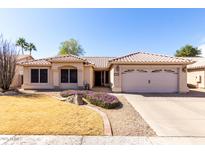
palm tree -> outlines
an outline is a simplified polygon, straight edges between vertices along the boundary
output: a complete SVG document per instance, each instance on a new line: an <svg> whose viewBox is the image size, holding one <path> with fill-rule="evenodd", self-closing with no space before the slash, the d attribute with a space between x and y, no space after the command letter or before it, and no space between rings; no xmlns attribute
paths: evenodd
<svg viewBox="0 0 205 154"><path fill-rule="evenodd" d="M17 46L21 47L22 53L23 55L24 53L25 48L26 49L27 44L24 38L20 37L16 42L16 46Z"/></svg>
<svg viewBox="0 0 205 154"><path fill-rule="evenodd" d="M37 50L35 45L33 43L29 43L28 45L27 43L26 50L28 50L30 52L30 56L32 51L36 51Z"/></svg>

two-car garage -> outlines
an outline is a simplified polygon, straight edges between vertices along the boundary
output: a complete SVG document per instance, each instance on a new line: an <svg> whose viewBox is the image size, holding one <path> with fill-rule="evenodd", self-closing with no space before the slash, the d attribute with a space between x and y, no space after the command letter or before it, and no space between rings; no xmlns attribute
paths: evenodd
<svg viewBox="0 0 205 154"><path fill-rule="evenodd" d="M125 69L122 73L122 91L125 92L130 92L149 93L173 93L178 92L178 69L176 68L163 68L165 69L159 68L150 69L142 68L128 68L130 69Z"/></svg>
<svg viewBox="0 0 205 154"><path fill-rule="evenodd" d="M172 57L164 55L154 54L141 52L137 52L131 54L113 59L109 61L111 68L110 75L111 73L111 87L114 92L119 92L142 93L178 93L176 92L182 93L190 91L187 86L187 72L186 68L188 64L192 64L194 61L177 57Z"/></svg>

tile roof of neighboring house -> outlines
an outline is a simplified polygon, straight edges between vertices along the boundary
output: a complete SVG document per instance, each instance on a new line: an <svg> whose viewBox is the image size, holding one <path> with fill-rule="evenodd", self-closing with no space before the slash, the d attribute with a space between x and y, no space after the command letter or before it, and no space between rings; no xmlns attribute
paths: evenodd
<svg viewBox="0 0 205 154"><path fill-rule="evenodd" d="M35 59L30 55L18 55L17 58L17 62L20 62L28 60Z"/></svg>
<svg viewBox="0 0 205 154"><path fill-rule="evenodd" d="M125 64L191 64L194 62L189 59L180 58L176 57L172 57L163 55L155 54L140 52L137 52L124 56L116 58L113 59L109 61L110 63Z"/></svg>
<svg viewBox="0 0 205 154"><path fill-rule="evenodd" d="M93 67L100 68L107 68L110 66L108 64L109 60L113 59L115 57L83 57L86 59L90 62L94 64L95 66Z"/></svg>
<svg viewBox="0 0 205 154"><path fill-rule="evenodd" d="M187 69L196 69L205 68L205 58L203 57L190 57L186 58L189 59L193 61L194 61L196 62L187 66Z"/></svg>

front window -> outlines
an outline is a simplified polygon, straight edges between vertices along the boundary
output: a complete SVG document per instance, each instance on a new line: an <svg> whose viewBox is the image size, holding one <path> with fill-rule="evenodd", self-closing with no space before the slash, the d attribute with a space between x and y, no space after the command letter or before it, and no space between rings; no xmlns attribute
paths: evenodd
<svg viewBox="0 0 205 154"><path fill-rule="evenodd" d="M68 69L61 69L61 83L68 83L69 79L68 78Z"/></svg>
<svg viewBox="0 0 205 154"><path fill-rule="evenodd" d="M48 76L47 72L48 74L47 69L40 69L40 83L47 83L48 81L47 82L48 78Z"/></svg>
<svg viewBox="0 0 205 154"><path fill-rule="evenodd" d="M61 83L77 83L77 69L61 69Z"/></svg>
<svg viewBox="0 0 205 154"><path fill-rule="evenodd" d="M31 69L31 83L47 83L48 81L48 69Z"/></svg>
<svg viewBox="0 0 205 154"><path fill-rule="evenodd" d="M31 69L31 83L38 83L39 81L39 69Z"/></svg>
<svg viewBox="0 0 205 154"><path fill-rule="evenodd" d="M70 83L77 83L77 70L75 69L71 69L70 72Z"/></svg>

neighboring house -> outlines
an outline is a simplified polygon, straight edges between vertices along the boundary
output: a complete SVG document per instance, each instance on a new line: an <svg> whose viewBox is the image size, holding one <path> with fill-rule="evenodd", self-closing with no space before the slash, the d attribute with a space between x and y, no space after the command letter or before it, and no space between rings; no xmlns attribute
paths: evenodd
<svg viewBox="0 0 205 154"><path fill-rule="evenodd" d="M190 87L203 88L205 88L205 58L199 57L195 57L191 58L192 57L188 58L194 61L196 61L196 63L189 65L187 67L188 72L187 73L187 82Z"/></svg>
<svg viewBox="0 0 205 154"><path fill-rule="evenodd" d="M15 74L11 85L11 89L13 87L21 87L21 86L23 83L23 66L19 65L19 63L25 62L31 60L33 60L33 57L30 55L19 55L17 58L17 62Z"/></svg>
<svg viewBox="0 0 205 154"><path fill-rule="evenodd" d="M140 52L136 52L125 56L115 58L111 57L80 57L72 55L56 56L56 57L40 59L20 63L24 68L23 72L24 80L22 88L27 89L75 89L84 87L85 83L89 84L91 89L94 86L110 86L113 92L134 92L157 93L165 93L184 92L188 92L187 83L187 78L186 65L194 63L188 59L178 58L154 54Z"/></svg>

